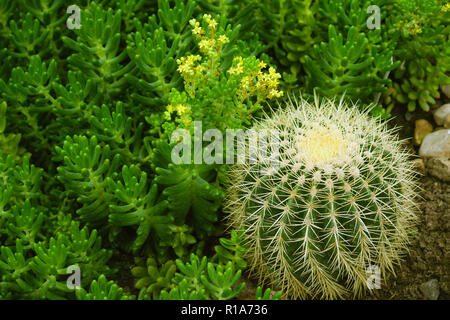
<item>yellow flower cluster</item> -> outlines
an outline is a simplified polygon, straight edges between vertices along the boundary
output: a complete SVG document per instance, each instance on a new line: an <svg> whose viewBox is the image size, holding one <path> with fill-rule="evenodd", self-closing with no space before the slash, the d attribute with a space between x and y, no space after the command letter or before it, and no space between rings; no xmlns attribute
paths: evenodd
<svg viewBox="0 0 450 320"><path fill-rule="evenodd" d="M177 59L178 71L184 79L184 89L187 95L183 98L173 99L164 114L166 119L171 122L175 114L175 122L185 128L191 128L193 122L192 117L194 112L203 107L201 102L205 95L211 94L207 89L220 83L225 89L236 90L236 97L233 97L232 102L217 103L213 112L215 117L226 117L235 114L242 118L247 118L260 107L260 103L268 98L281 97L284 93L278 90L280 75L271 67L264 71L268 64L253 57L247 59L240 56L235 57L232 65L227 71L220 68L223 46L230 41L228 37L220 31L217 21L205 14L201 23L193 19L189 21L199 46L200 55L190 55ZM256 99L247 100L251 97Z"/></svg>
<svg viewBox="0 0 450 320"><path fill-rule="evenodd" d="M192 31L194 35L198 38L200 38L205 32L198 21L195 20L197 19L191 19L189 22L193 29Z"/></svg>
<svg viewBox="0 0 450 320"><path fill-rule="evenodd" d="M182 122L188 125L191 121L190 117L191 109L189 106L185 106L181 104L174 106L171 104L167 105L167 109L164 114L166 119L169 120L171 119L171 114L175 112L176 112L179 117L180 117Z"/></svg>
<svg viewBox="0 0 450 320"><path fill-rule="evenodd" d="M283 95L283 91L281 91L277 90L277 89L281 75L278 73L276 71L273 67L270 67L268 73L264 73L260 71L258 74L258 80L256 84L256 87L258 91L267 93L267 98L281 97Z"/></svg>
<svg viewBox="0 0 450 320"><path fill-rule="evenodd" d="M234 58L239 61L238 62L236 66L237 67L230 67L230 70L229 68L228 72L233 75L238 75L244 72L243 60L241 56L236 57L238 58Z"/></svg>
<svg viewBox="0 0 450 320"><path fill-rule="evenodd" d="M442 12L446 12L450 11L450 3L448 3L444 5L441 9Z"/></svg>
<svg viewBox="0 0 450 320"><path fill-rule="evenodd" d="M218 42L221 46L222 46L227 43L229 42L229 40L227 36L225 35L221 35L220 37L219 35Z"/></svg>
<svg viewBox="0 0 450 320"><path fill-rule="evenodd" d="M177 59L177 63L179 66L177 70L184 78L188 75L192 76L196 74L201 73L203 70L203 66L199 64L197 66L196 63L197 61L201 61L201 56L197 55L188 55L190 56L182 57L179 59Z"/></svg>
<svg viewBox="0 0 450 320"><path fill-rule="evenodd" d="M212 31L216 31L217 25L217 24L216 20L212 19L210 14L205 14L204 13L203 18L208 24L208 28Z"/></svg>
<svg viewBox="0 0 450 320"><path fill-rule="evenodd" d="M252 72L247 75L243 76L240 82L240 89L238 93L242 101L256 94L262 98L268 98L281 97L284 91L278 90L279 80L282 76L272 67L269 68L268 73L262 70L268 66L264 61L260 61L255 71ZM238 75L244 73L244 65L242 57L235 58L238 62L235 67L231 67L228 71L231 75Z"/></svg>
<svg viewBox="0 0 450 320"><path fill-rule="evenodd" d="M214 48L216 41L215 43L215 39L203 39L199 41L199 48L201 52L207 52L213 48Z"/></svg>
<svg viewBox="0 0 450 320"><path fill-rule="evenodd" d="M225 35L221 35L217 38L216 32L218 24L216 20L212 18L210 14L204 14L203 19L208 25L207 32L201 27L199 22L195 19L191 19L189 22L193 29L192 31L193 33L199 41L200 52L210 55L219 54L221 52L223 45L229 42L229 38Z"/></svg>

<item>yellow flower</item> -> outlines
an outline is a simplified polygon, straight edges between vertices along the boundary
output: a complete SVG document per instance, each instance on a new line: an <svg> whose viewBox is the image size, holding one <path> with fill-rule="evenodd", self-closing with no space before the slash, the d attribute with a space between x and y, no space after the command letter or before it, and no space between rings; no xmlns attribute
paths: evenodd
<svg viewBox="0 0 450 320"><path fill-rule="evenodd" d="M199 26L199 22L196 21L196 19L191 19L189 22L191 26L196 27L194 26Z"/></svg>
<svg viewBox="0 0 450 320"><path fill-rule="evenodd" d="M249 89L251 85L252 80L250 76L246 76L242 78L240 85L243 89Z"/></svg>
<svg viewBox="0 0 450 320"><path fill-rule="evenodd" d="M283 91L279 91L275 89L273 89L269 92L268 97L268 98L279 97L281 97L283 95Z"/></svg>
<svg viewBox="0 0 450 320"><path fill-rule="evenodd" d="M196 26L194 27L192 32L196 35L202 35L204 33L204 29L203 31L202 27L198 26Z"/></svg>
<svg viewBox="0 0 450 320"><path fill-rule="evenodd" d="M200 49L200 50L204 50L208 49L208 48L210 44L210 40L206 39L202 40L201 40L198 45Z"/></svg>
<svg viewBox="0 0 450 320"><path fill-rule="evenodd" d="M169 104L170 105L167 105L166 109L167 109L164 113L165 119L167 120L171 120L171 113L175 112L174 111L174 109L173 105Z"/></svg>
<svg viewBox="0 0 450 320"><path fill-rule="evenodd" d="M219 35L218 42L222 45L229 42L229 38L225 35L221 35L220 37Z"/></svg>
<svg viewBox="0 0 450 320"><path fill-rule="evenodd" d="M215 31L217 26L217 24L216 20L212 19L208 21L208 26L211 31Z"/></svg>
<svg viewBox="0 0 450 320"><path fill-rule="evenodd" d="M181 104L178 104L175 109L176 109L178 115L180 115L180 116L188 112L189 110L190 112L190 107L185 106Z"/></svg>
<svg viewBox="0 0 450 320"><path fill-rule="evenodd" d="M174 109L173 105L169 104L167 107L167 111L170 113L171 113L175 110Z"/></svg>
<svg viewBox="0 0 450 320"><path fill-rule="evenodd" d="M177 70L182 74L192 74L194 70L194 65L196 61L200 61L201 60L201 56L197 55L190 55L186 57L181 57L181 59L177 59L177 63L179 66Z"/></svg>
<svg viewBox="0 0 450 320"><path fill-rule="evenodd" d="M241 56L239 56L234 60L238 60L238 65L237 63L236 67L232 67L227 71L231 74L233 74L237 75L243 73L244 69L243 64L243 60Z"/></svg>
<svg viewBox="0 0 450 320"><path fill-rule="evenodd" d="M278 73L276 71L273 67L270 67L269 70L269 75L277 78L281 77L282 76Z"/></svg>

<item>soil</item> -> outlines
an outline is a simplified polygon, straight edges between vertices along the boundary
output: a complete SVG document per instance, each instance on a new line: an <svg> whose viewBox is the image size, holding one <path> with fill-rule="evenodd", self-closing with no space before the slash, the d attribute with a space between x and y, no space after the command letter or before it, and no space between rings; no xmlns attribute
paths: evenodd
<svg viewBox="0 0 450 320"><path fill-rule="evenodd" d="M420 205L419 218L416 235L410 246L410 252L396 271L397 277L388 279L382 284L382 288L368 299L424 299L424 296L420 289L420 285L432 279L436 279L439 281L440 291L439 299L450 299L450 184L428 176L424 176L420 181L424 190L421 195L423 199Z"/></svg>
<svg viewBox="0 0 450 320"><path fill-rule="evenodd" d="M437 279L439 283L440 294L438 299L450 300L450 184L425 173L419 180L420 187L423 189L420 195L422 199L419 206L417 232L410 245L410 251L400 266L397 267L396 273L397 277L392 277L381 284L382 288L368 299L425 299L420 289L420 285L432 279ZM400 138L408 138L413 136L414 126L414 120L422 118L427 120L434 124L431 113L416 112L410 121L406 121L404 115L406 111L399 109L392 123L402 127L399 133ZM410 140L408 147L412 149L417 153L418 149Z"/></svg>
<svg viewBox="0 0 450 320"><path fill-rule="evenodd" d="M124 289L124 291L137 297L140 291L134 287L134 283L135 279L131 273L131 269L135 266L134 259L132 255L128 253L123 252L119 252L119 254L115 255L111 262L111 266L117 269L117 274L115 275L114 280L120 287Z"/></svg>

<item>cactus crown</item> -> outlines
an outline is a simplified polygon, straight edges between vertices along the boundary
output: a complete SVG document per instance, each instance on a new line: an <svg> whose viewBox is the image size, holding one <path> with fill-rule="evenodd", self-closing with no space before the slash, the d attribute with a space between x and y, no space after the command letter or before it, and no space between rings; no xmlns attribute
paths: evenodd
<svg viewBox="0 0 450 320"><path fill-rule="evenodd" d="M327 298L342 297L349 293L358 296L365 291L369 275L365 271L374 266L380 269L381 277L398 262L408 242L408 231L415 219L415 175L408 158L410 154L404 150L393 129L387 127L356 107L347 107L343 98L339 103L335 100L321 100L316 97L315 103L311 104L303 99L289 99L285 108L281 108L271 117L260 121L256 126L257 130L277 130L279 138L278 170L266 170L274 162L259 156L257 161L234 165L230 171L231 183L228 189L226 209L233 227L244 228L248 247L248 258L251 269L262 281L267 280L280 287L287 297L296 298L316 297Z"/></svg>

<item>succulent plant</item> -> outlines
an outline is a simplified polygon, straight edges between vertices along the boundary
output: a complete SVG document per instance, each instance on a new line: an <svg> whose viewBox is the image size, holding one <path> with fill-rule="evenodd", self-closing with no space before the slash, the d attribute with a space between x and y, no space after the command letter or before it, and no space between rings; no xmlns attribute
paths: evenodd
<svg viewBox="0 0 450 320"><path fill-rule="evenodd" d="M237 229L244 228L247 248L247 259L253 274L281 289L285 297L296 298L334 298L345 297L352 293L355 298L365 292L367 282L373 274L365 272L374 268L380 271L380 279L394 268L407 248L408 232L415 222L415 176L408 154L395 134L396 128L388 129L386 125L369 116L370 110L362 111L356 106L347 106L345 100L320 99L316 96L313 104L301 98L288 100L285 107L255 125L254 130L277 130L279 139L274 141L279 147L270 157L264 157L263 152L250 159L251 153L247 153L245 163L234 165L230 170L231 183L227 191L225 210L229 212L230 224ZM246 147L250 140L244 138L241 142Z"/></svg>
<svg viewBox="0 0 450 320"><path fill-rule="evenodd" d="M449 38L450 30L449 26L450 16L448 1L440 0L428 0L424 1L414 0L397 0L392 14L395 18L391 29L399 34L399 43L395 51L394 59L402 62L401 67L396 69L393 75L393 86L386 92L385 103L390 110L394 104L399 103L407 105L408 111L413 112L418 107L427 112L440 96L439 87L450 83L450 45Z"/></svg>

